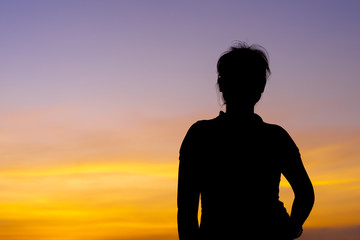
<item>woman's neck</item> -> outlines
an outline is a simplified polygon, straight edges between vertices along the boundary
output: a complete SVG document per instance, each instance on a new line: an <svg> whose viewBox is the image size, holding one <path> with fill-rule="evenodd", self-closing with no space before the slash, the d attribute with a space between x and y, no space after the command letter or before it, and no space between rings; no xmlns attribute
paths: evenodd
<svg viewBox="0 0 360 240"><path fill-rule="evenodd" d="M236 106L227 104L226 107L226 113L229 117L234 118L245 118L254 115L254 106L248 105L240 106Z"/></svg>

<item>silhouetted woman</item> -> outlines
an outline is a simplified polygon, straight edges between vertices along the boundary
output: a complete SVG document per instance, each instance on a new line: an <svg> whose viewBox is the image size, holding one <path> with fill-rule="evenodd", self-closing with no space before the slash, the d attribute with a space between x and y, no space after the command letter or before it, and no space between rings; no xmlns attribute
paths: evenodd
<svg viewBox="0 0 360 240"><path fill-rule="evenodd" d="M279 126L266 123L254 112L254 105L258 102L265 87L267 78L270 73L266 51L259 46L250 46L240 43L221 56L217 63L218 77L218 86L226 106L226 112L221 112L215 119L198 121L190 127L181 145L180 154L178 189L178 231L180 240L195 239L262 239L287 240L299 237L302 232L302 226L311 211L314 201L314 193L312 184L303 165L298 148L285 130ZM279 198L279 185L281 173L285 176L292 188L295 196L290 217ZM201 199L201 221L199 226L197 216L200 197Z"/></svg>

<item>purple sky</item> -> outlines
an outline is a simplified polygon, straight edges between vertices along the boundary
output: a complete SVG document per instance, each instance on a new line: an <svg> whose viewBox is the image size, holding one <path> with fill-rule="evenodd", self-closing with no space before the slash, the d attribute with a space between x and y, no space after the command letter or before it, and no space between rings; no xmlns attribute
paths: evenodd
<svg viewBox="0 0 360 240"><path fill-rule="evenodd" d="M275 3L251 1L199 1L195 2L139 1L8 1L2 3L0 20L1 34L1 109L36 108L66 104L82 104L91 111L115 111L152 111L147 114L180 114L218 108L215 85L216 75L215 65L218 58L236 39L263 45L269 52L273 74L261 104L265 109L275 106L282 111L296 115L295 111L310 111L314 115L309 118L305 115L299 120L305 125L347 125L356 126L360 119L357 108L359 84L357 70L360 62L358 42L360 37L358 12L359 4L355 1L322 1L291 3L282 0Z"/></svg>

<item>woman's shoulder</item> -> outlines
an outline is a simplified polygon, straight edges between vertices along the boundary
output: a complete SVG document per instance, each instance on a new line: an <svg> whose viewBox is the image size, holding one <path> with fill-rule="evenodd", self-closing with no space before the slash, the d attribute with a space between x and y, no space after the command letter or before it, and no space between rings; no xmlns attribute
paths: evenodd
<svg viewBox="0 0 360 240"><path fill-rule="evenodd" d="M180 159L182 159L194 157L194 155L199 154L203 148L207 146L208 141L211 136L213 131L216 124L217 118L212 118L214 119L199 120L192 124L188 130L182 143L180 149Z"/></svg>
<svg viewBox="0 0 360 240"><path fill-rule="evenodd" d="M266 130L269 141L271 141L271 144L279 146L288 151L293 152L299 152L299 151L294 141L290 135L287 130L285 130L282 126L275 124L265 123L265 121L263 125Z"/></svg>
<svg viewBox="0 0 360 240"><path fill-rule="evenodd" d="M204 131L208 130L212 128L216 128L220 126L220 123L221 119L220 115L214 118L209 119L205 119L199 120L194 123L190 126L189 131Z"/></svg>
<svg viewBox="0 0 360 240"><path fill-rule="evenodd" d="M274 136L285 137L290 137L289 133L281 126L280 125L271 123L263 122L263 128L270 133L276 135Z"/></svg>

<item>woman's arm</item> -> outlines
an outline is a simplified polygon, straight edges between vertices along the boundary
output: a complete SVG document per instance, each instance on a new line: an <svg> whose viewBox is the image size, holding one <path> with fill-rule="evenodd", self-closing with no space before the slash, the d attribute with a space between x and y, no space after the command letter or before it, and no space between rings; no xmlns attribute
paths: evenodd
<svg viewBox="0 0 360 240"><path fill-rule="evenodd" d="M199 233L198 212L200 192L199 181L199 171L197 162L199 161L198 150L199 142L197 130L197 124L195 123L188 131L184 139L180 149L178 183L178 190L177 201L178 213L177 217L178 223L178 229L179 239L182 240L197 239Z"/></svg>
<svg viewBox="0 0 360 240"><path fill-rule="evenodd" d="M178 223L178 232L180 240L191 239L197 239L199 229L198 218L198 211L200 191L199 190L196 183L195 173L188 162L184 161L180 161L179 167L178 188L177 204L178 208L178 213L177 217Z"/></svg>
<svg viewBox="0 0 360 240"><path fill-rule="evenodd" d="M305 221L308 217L312 209L315 199L313 186L305 169L301 159L300 155L294 159L290 160L283 170L283 174L286 178L290 184L294 192L295 197L293 203L290 218L291 227L290 232L294 238L300 232Z"/></svg>
<svg viewBox="0 0 360 240"><path fill-rule="evenodd" d="M284 129L280 128L279 135L280 143L279 147L281 148L280 153L282 161L281 166L281 171L290 184L294 193L294 199L290 216L290 225L289 233L292 238L300 236L302 230L302 226L308 217L312 209L315 200L314 191L311 181L306 171L304 166L300 155L299 150L294 142L288 133Z"/></svg>

